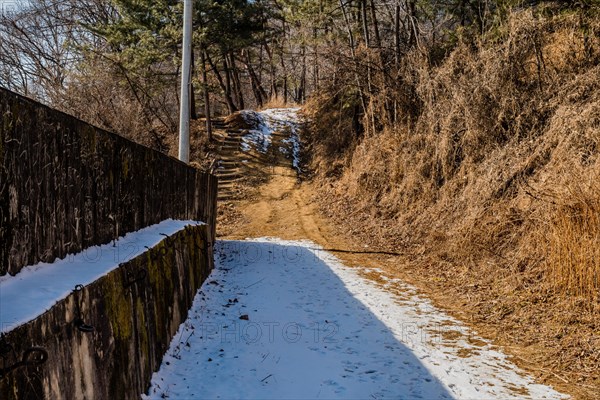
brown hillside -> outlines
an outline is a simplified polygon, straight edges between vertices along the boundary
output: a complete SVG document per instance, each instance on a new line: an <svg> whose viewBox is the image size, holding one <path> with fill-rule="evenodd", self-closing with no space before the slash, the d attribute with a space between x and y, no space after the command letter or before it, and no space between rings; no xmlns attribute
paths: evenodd
<svg viewBox="0 0 600 400"><path fill-rule="evenodd" d="M372 245L404 253L403 274L409 280L433 294L441 304L464 315L504 345L513 346L522 363L556 383L569 386L572 393L591 398L600 392L600 183L600 19L563 12L553 16L529 10L514 13L507 23L475 46L459 43L449 56L434 66L421 51L406 58L400 88L394 88L404 121L358 137L348 133L353 123L338 93L323 92L306 109L313 122L310 135L315 156L312 161L322 190L321 200L330 216ZM371 106L377 108L377 98L371 100Z"/></svg>

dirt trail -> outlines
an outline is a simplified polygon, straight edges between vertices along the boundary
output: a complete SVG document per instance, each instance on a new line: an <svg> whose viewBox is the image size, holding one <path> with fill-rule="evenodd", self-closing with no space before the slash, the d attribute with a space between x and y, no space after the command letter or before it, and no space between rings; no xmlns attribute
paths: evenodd
<svg viewBox="0 0 600 400"><path fill-rule="evenodd" d="M243 158L244 179L239 184L237 191L245 195L221 203L221 218L218 228L218 233L221 239L231 239L235 240L262 237L273 237L290 240L311 240L337 256L344 264L354 267L360 267L359 274L377 283L399 297L406 295L399 290L393 290L386 282L396 279L415 284L412 278L402 266L410 261L406 255L384 252L370 247L354 238L321 214L314 195L316 188L309 182L300 180L291 160L286 134L274 133L271 138L272 142L268 153L261 153L253 149L240 153ZM460 308L452 307L451 314L463 321L468 321L467 315ZM444 297L434 293L423 293L439 306L444 304ZM469 358L468 352L461 353L459 341L464 339L469 341L469 337L458 335L454 338L460 357ZM514 361L522 367L539 377L542 373L526 363L520 362L518 357ZM468 324L486 336L486 330L481 327ZM493 332L488 332L487 337L494 337ZM554 380L559 388L565 386ZM422 293L419 289L415 288L415 293ZM516 350L512 354L521 352Z"/></svg>
<svg viewBox="0 0 600 400"><path fill-rule="evenodd" d="M243 171L243 178L235 179L233 191L241 195L237 199L228 197L232 192L230 179L224 180L228 200L220 203L220 217L217 229L217 233L220 239L242 240L247 238L272 237L288 240L310 240L336 255L344 264L353 267L360 267L359 274L382 285L391 279L400 279L409 283L415 283L405 273L401 265L407 261L402 254L395 254L370 247L354 238L342 228L324 216L320 211L315 196L317 188L309 182L299 179L290 155L289 132L274 132L271 137L272 142L267 151L262 153L254 148L234 152L228 147L224 148L224 159L230 160L237 158L237 170ZM240 135L241 129L229 129L225 128L229 135ZM229 165L225 165L220 172L226 176L231 173ZM466 320L462 312L453 310L453 316ZM416 288L417 294L422 292Z"/></svg>
<svg viewBox="0 0 600 400"><path fill-rule="evenodd" d="M298 183L296 173L292 168L280 167L267 167L267 172L270 177L269 181L258 189L256 197L250 200L241 201L236 205L244 217L244 223L239 225L228 237L240 239L247 237L268 236L280 237L284 239L297 239L308 238L321 243L325 241L319 225L317 214L313 203L307 198L309 194L306 185Z"/></svg>
<svg viewBox="0 0 600 400"><path fill-rule="evenodd" d="M391 279L400 279L406 282L413 283L400 267L406 260L401 255L378 250L358 241L321 213L315 197L316 189L310 182L299 179L297 171L293 168L290 154L279 150L289 147L286 134L274 133L269 151L264 154L252 149L234 154L229 150L224 151L227 158L238 157L243 161L244 178L236 182L235 192L243 194L238 199L234 198L220 203L221 217L218 224L217 233L220 239L231 240L242 240L247 238L272 237L288 240L310 240L336 255L346 266L359 267L359 274L383 286ZM456 317L466 320L460 311L451 313ZM230 193L230 182L226 181L226 192ZM415 287L416 293L423 293L419 289ZM397 296L403 294L393 290ZM222 173L228 174L227 167Z"/></svg>
<svg viewBox="0 0 600 400"><path fill-rule="evenodd" d="M266 155L254 154L246 164L246 173L262 176L266 182L254 188L246 188L254 192L249 198L233 201L229 203L240 216L235 222L220 227L219 231L224 233L221 238L234 240L261 237L275 237L288 240L297 240L308 239L335 253L342 261L351 266L359 265L374 268L382 268L382 262L393 260L393 256L379 253L353 243L351 239L339 233L339 228L334 226L320 214L317 204L313 198L314 188L309 182L299 180L297 172L292 166L291 161L279 152ZM281 142L284 136L274 135L271 148L276 149L285 145Z"/></svg>
<svg viewBox="0 0 600 400"><path fill-rule="evenodd" d="M293 166L291 145L285 128L280 132L275 132L269 137L272 142L266 151L262 152L253 147L243 150L231 148L228 142L232 136L238 137L245 130L229 128L224 124L225 135L229 137L224 139L221 158L226 161L217 172L226 179L220 179L220 186L224 186L221 195L227 200L221 203L221 213L227 217L220 219L218 230L221 239L240 239L262 237L274 237L290 240L308 239L335 253L342 261L352 266L358 265L382 268L381 261L393 261L392 256L375 252L353 242L350 236L346 236L326 218L321 215L314 197L315 189L311 184L298 178L298 173ZM228 179L229 174L243 171L244 178ZM243 193L238 199L232 198L232 184L236 185L237 193ZM236 214L238 218L227 218L232 212Z"/></svg>

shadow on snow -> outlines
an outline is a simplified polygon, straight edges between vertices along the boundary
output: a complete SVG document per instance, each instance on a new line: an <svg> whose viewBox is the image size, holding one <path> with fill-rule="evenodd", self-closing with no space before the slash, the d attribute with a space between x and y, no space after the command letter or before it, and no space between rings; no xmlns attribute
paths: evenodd
<svg viewBox="0 0 600 400"><path fill-rule="evenodd" d="M447 390L396 336L403 332L392 333L364 304L355 299L328 263L331 256L312 248L310 243L274 241L268 240L252 241L222 241L217 244L215 271L204 285L190 314L188 330L193 331L185 344L191 351L174 354L178 360L193 357L194 383L182 378L186 373L175 366L171 374L174 378L167 391L174 395L194 395L205 398L224 397L251 398L453 398ZM407 327L414 338L414 327Z"/></svg>

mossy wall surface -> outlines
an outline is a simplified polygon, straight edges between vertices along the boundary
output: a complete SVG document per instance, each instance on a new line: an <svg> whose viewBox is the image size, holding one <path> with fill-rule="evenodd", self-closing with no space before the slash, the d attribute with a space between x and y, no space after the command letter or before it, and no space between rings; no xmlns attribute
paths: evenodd
<svg viewBox="0 0 600 400"><path fill-rule="evenodd" d="M0 275L15 274L23 267L41 262L49 262L93 245L104 244L117 237L169 218L201 220L211 225L214 237L217 181L214 176L199 171L161 153L145 147L0 88Z"/></svg>
<svg viewBox="0 0 600 400"><path fill-rule="evenodd" d="M152 373L158 369L162 358L179 326L185 319L197 290L210 272L212 256L211 226L190 226L166 239L143 254L123 264L116 270L63 300L37 319L8 333L4 342L11 345L14 351L6 359L8 365L19 360L24 351L34 346L41 346L48 352L48 359L44 364L20 367L0 378L0 399L136 399L148 389ZM81 332L74 323L79 315L85 323L94 327L94 332Z"/></svg>

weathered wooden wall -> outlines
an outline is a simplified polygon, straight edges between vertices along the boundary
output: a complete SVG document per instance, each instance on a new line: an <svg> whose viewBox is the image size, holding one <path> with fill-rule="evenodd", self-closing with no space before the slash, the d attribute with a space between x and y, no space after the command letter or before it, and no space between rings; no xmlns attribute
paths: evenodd
<svg viewBox="0 0 600 400"><path fill-rule="evenodd" d="M147 392L152 373L157 370L174 334L185 319L196 292L210 271L211 228L205 225L188 227L166 239L145 253L122 265L116 270L88 286L80 292L72 294L36 320L10 331L4 341L14 349L14 356L8 355L8 365L17 362L25 351L32 346L41 346L48 352L48 360L42 365L22 366L0 378L0 399L86 399L90 400L139 399L140 393ZM75 325L78 303L84 323L94 326L94 332L82 332ZM126 288L131 278L137 276L142 269L148 272L146 277Z"/></svg>
<svg viewBox="0 0 600 400"><path fill-rule="evenodd" d="M9 273L14 275L24 266L42 261L49 262L93 245L108 243L114 238L169 218L201 220L211 225L214 237L217 181L214 176L201 172L165 155L83 122L72 117L0 88L0 276Z"/></svg>

